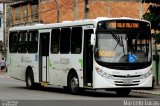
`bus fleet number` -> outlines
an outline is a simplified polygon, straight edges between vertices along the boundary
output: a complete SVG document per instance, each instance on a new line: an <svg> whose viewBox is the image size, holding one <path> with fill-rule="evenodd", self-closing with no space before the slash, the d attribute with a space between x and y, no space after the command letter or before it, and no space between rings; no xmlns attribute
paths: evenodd
<svg viewBox="0 0 160 106"><path fill-rule="evenodd" d="M70 60L67 58L61 58L60 60L60 64L66 64L66 65L70 64Z"/></svg>

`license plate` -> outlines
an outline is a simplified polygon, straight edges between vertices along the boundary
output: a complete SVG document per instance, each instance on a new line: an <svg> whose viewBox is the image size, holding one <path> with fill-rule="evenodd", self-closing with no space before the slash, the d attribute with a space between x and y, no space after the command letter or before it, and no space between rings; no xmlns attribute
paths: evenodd
<svg viewBox="0 0 160 106"><path fill-rule="evenodd" d="M123 80L123 84L132 84L134 82L131 80Z"/></svg>

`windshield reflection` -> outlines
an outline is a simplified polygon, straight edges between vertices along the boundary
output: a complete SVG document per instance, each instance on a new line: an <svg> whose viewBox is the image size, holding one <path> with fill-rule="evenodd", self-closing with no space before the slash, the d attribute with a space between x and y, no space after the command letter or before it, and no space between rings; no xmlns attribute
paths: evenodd
<svg viewBox="0 0 160 106"><path fill-rule="evenodd" d="M95 51L95 57L97 61L109 63L139 63L150 62L151 60L151 39L149 34L147 35L148 34L134 33L130 34L122 33L117 33L109 31L108 32L98 33L97 36L97 41Z"/></svg>

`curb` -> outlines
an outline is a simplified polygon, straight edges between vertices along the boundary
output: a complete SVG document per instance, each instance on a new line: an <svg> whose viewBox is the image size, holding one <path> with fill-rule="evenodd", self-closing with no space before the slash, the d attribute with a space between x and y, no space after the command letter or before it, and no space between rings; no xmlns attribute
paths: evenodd
<svg viewBox="0 0 160 106"><path fill-rule="evenodd" d="M160 95L160 89L157 94L157 91L152 91L154 90L150 91L138 91L134 90L136 91L130 91L133 93L137 93L146 94L159 95Z"/></svg>
<svg viewBox="0 0 160 106"><path fill-rule="evenodd" d="M11 77L3 75L0 75L0 78L5 78L10 79Z"/></svg>
<svg viewBox="0 0 160 106"><path fill-rule="evenodd" d="M130 91L133 93L137 93L148 94L152 94L152 93L140 91Z"/></svg>

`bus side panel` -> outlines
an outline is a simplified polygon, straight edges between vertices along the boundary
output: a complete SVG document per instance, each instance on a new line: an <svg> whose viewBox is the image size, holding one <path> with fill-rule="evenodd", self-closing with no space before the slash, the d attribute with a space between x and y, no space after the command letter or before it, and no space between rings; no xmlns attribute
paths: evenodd
<svg viewBox="0 0 160 106"><path fill-rule="evenodd" d="M7 59L9 59L8 66L8 70L9 74L11 77L25 81L25 67L20 67L19 63L20 59L18 55L19 54L10 54L10 57Z"/></svg>
<svg viewBox="0 0 160 106"><path fill-rule="evenodd" d="M67 80L68 74L70 70L70 69L74 69L77 72L79 80L80 86L81 87L83 87L83 82L82 75L83 77L83 72L81 66L82 68L82 57L81 59L82 55L80 54L73 54L72 56L69 54L60 54L54 55L56 54L51 54L50 57L49 74L49 78L50 84L62 86L67 86Z"/></svg>
<svg viewBox="0 0 160 106"><path fill-rule="evenodd" d="M67 85L67 81L66 78L67 80L67 76L68 66L66 62L66 64L62 64L64 63L64 59L63 61L64 58L65 60L64 55L56 54L51 54L49 58L50 62L49 69L49 80L50 84L62 86L66 86Z"/></svg>
<svg viewBox="0 0 160 106"><path fill-rule="evenodd" d="M9 56L8 60L9 58L8 63L9 67L8 65L8 71L11 77L17 78L18 79L26 81L25 80L25 76L27 67L29 67L29 65L32 69L34 76L34 80L35 82L39 82L38 71L38 60L36 58L36 54L22 54L24 55L20 54L10 54L10 58Z"/></svg>
<svg viewBox="0 0 160 106"><path fill-rule="evenodd" d="M24 71L22 71L20 67L10 66L8 66L8 71L10 76L16 79L22 80L25 81L25 75Z"/></svg>
<svg viewBox="0 0 160 106"><path fill-rule="evenodd" d="M33 67L35 68L31 68L33 69L34 77L34 81L37 83L39 83L39 72L37 71L39 71L37 67ZM38 66L38 65L37 64L37 66Z"/></svg>

